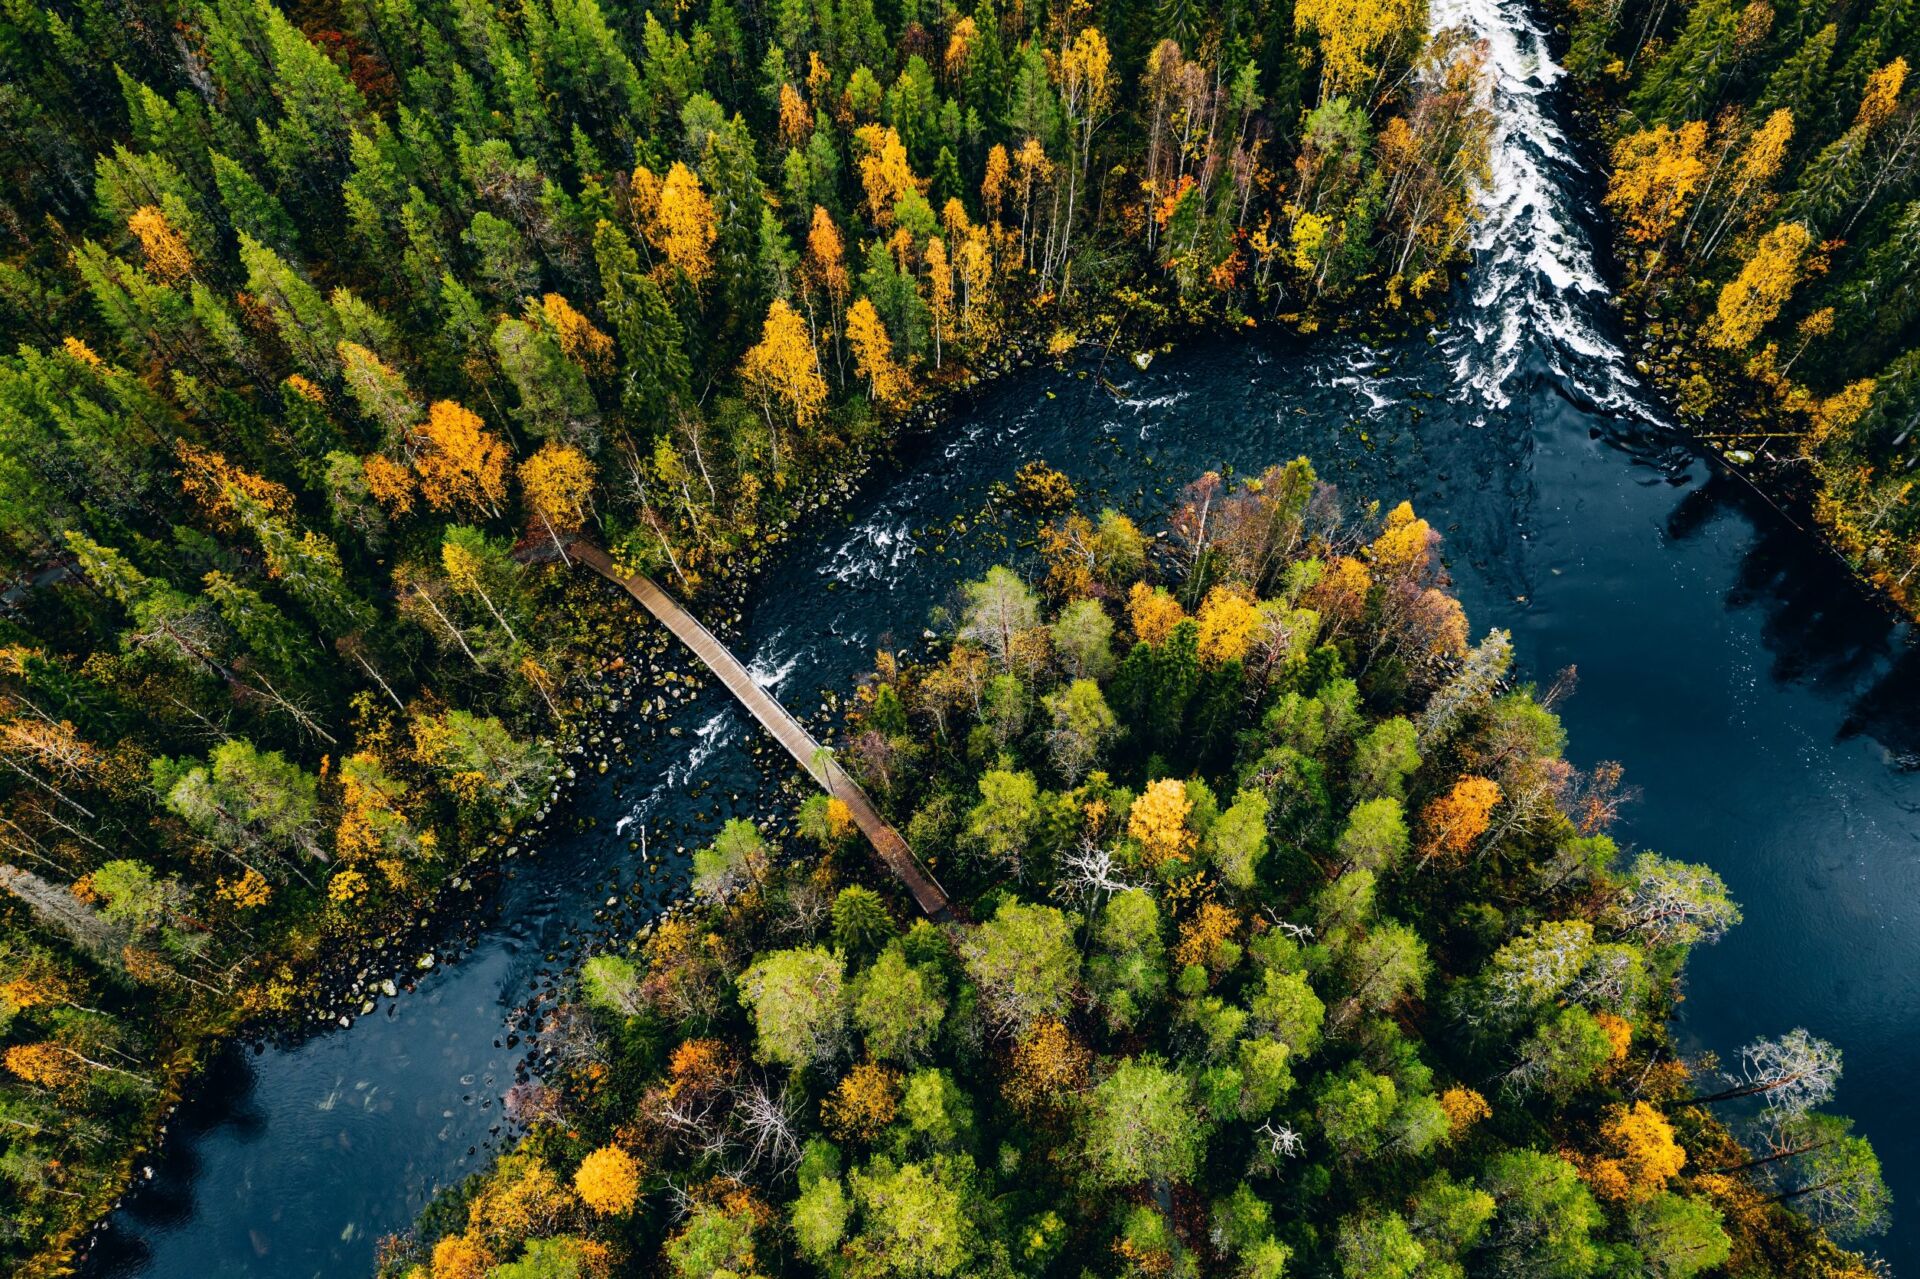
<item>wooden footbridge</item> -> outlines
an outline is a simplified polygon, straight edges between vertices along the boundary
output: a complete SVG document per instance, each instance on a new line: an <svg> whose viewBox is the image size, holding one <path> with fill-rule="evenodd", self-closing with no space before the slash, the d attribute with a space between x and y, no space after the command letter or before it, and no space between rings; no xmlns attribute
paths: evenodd
<svg viewBox="0 0 1920 1279"><path fill-rule="evenodd" d="M907 888L924 914L938 921L951 917L951 906L943 889L912 851L904 838L881 817L862 788L824 753L817 741L778 700L754 681L743 664L704 625L647 576L621 573L601 546L578 539L565 548L568 556L624 589L689 648L700 661L714 673L741 704L831 796L843 802L872 847L878 861Z"/></svg>

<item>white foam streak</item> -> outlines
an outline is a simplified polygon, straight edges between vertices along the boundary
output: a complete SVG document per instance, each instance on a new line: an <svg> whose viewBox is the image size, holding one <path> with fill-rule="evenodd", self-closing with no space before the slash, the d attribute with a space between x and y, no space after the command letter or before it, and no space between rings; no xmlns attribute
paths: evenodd
<svg viewBox="0 0 1920 1279"><path fill-rule="evenodd" d="M909 522L903 517L889 511L877 515L869 522L854 530L846 542L833 552L830 563L821 571L844 585L862 579L877 581L890 580L912 555L916 545Z"/></svg>
<svg viewBox="0 0 1920 1279"><path fill-rule="evenodd" d="M1566 73L1552 58L1525 0L1431 0L1431 21L1436 30L1461 27L1486 44L1489 94L1497 125L1490 147L1491 182L1482 195L1472 247L1476 258L1470 302L1444 344L1459 386L1458 398L1476 400L1483 411L1503 409L1511 402L1507 384L1531 352L1539 351L1551 368L1600 405L1628 409L1638 402L1621 352L1590 320L1593 298L1608 291L1595 263L1593 249L1568 202L1567 179L1583 170L1563 131L1548 112L1549 95Z"/></svg>
<svg viewBox="0 0 1920 1279"><path fill-rule="evenodd" d="M755 655L747 666L749 676L757 686L771 693L777 693L781 685L797 667L802 657L802 650L784 656L778 655L777 646L786 633L784 628L769 638L761 653ZM711 722L699 731L703 739L714 725Z"/></svg>

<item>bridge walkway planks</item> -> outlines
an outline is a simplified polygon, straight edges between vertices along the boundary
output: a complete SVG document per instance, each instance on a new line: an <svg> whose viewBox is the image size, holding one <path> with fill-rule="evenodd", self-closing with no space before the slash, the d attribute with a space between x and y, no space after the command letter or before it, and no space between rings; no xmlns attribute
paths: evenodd
<svg viewBox="0 0 1920 1279"><path fill-rule="evenodd" d="M902 882L924 914L937 921L952 918L952 907L943 889L918 859L902 836L881 817L862 788L838 766L820 759L818 742L777 699L755 682L743 664L703 624L647 576L621 573L603 548L581 538L567 546L569 556L625 590L688 647L744 707L831 796L844 802L883 866Z"/></svg>

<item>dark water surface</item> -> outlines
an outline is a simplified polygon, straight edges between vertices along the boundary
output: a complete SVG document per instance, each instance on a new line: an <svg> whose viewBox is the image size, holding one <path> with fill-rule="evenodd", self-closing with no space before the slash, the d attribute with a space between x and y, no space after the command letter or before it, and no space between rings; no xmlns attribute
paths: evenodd
<svg viewBox="0 0 1920 1279"><path fill-rule="evenodd" d="M1475 273L1446 330L1375 350L1337 339L1306 345L1259 337L1192 342L1141 373L1116 355L1099 378L1037 369L989 389L867 489L846 520L799 540L761 584L739 638L758 675L804 715L826 690L844 690L886 639L910 642L961 582L1009 553L1001 520L978 521L990 487L1035 457L1068 471L1084 493L1157 521L1179 485L1206 468L1250 469L1305 453L1352 499L1406 497L1447 536L1445 552L1475 630L1510 627L1526 674L1543 679L1576 664L1579 691L1563 708L1576 764L1618 759L1643 792L1618 831L1623 843L1712 863L1744 904L1746 923L1694 960L1681 1031L1688 1045L1732 1054L1745 1039L1801 1026L1842 1046L1847 1064L1836 1102L1876 1142L1896 1196L1894 1229L1877 1247L1900 1270L1920 1255L1920 1103L1909 1085L1920 1022L1920 656L1911 633L1861 597L1835 562L1746 488L1679 444L1644 403L1613 344L1581 223L1583 182L1545 107L1556 74L1524 9L1495 0L1449 0L1435 8L1490 37L1504 130ZM625 932L680 881L685 846L767 793L744 718L712 687L662 726L622 725L636 758L583 788L573 813L596 823L507 863L512 872L477 910L475 945L372 1014L293 1048L231 1055L180 1119L150 1183L114 1220L93 1266L97 1275L185 1279L364 1275L380 1235L405 1228L434 1191L483 1166L503 1124L500 1100L525 1056L526 1010L596 935ZM651 860L631 849L645 827Z"/></svg>

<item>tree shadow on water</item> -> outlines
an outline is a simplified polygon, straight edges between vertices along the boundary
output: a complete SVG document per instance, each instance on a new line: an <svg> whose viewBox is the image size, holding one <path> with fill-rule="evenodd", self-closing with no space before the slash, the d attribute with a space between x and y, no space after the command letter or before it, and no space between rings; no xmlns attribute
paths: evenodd
<svg viewBox="0 0 1920 1279"><path fill-rule="evenodd" d="M1845 706L1835 737L1868 737L1889 753L1892 765L1902 771L1920 769L1920 635L1854 578L1844 563L1809 529L1800 526L1744 482L1715 468L1706 482L1684 497L1667 520L1666 533L1677 542L1697 537L1730 509L1741 515L1751 531L1725 599L1728 609L1760 612L1760 637L1772 659L1768 674L1778 685L1801 684Z"/></svg>
<svg viewBox="0 0 1920 1279"><path fill-rule="evenodd" d="M242 1045L230 1045L217 1053L171 1118L163 1150L153 1162L154 1178L145 1181L136 1165L136 1184L94 1245L80 1273L91 1279L120 1279L143 1274L152 1255L147 1236L189 1224L195 1217L195 1194L201 1171L200 1149L206 1137L222 1129L244 1143L263 1139L268 1126L254 1099L256 1076L249 1060L254 1050Z"/></svg>

